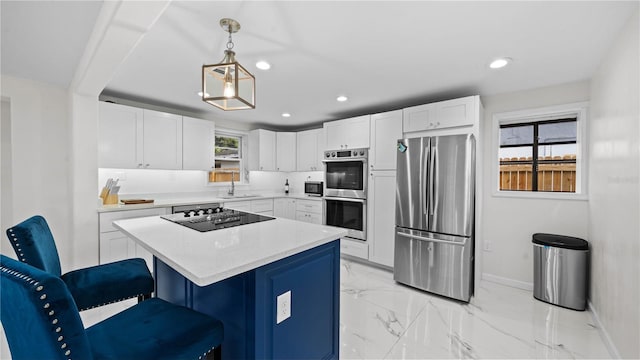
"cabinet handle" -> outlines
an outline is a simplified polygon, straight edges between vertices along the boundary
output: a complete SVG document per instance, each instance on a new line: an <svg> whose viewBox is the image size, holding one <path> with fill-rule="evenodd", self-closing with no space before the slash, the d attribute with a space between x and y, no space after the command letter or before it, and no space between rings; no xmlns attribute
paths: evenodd
<svg viewBox="0 0 640 360"><path fill-rule="evenodd" d="M145 167L149 167L151 165L149 164L145 164Z"/></svg>
<svg viewBox="0 0 640 360"><path fill-rule="evenodd" d="M141 163L140 163L138 164L138 168L140 168L144 165Z"/></svg>
<svg viewBox="0 0 640 360"><path fill-rule="evenodd" d="M436 125L437 128L440 124L440 122L437 122Z"/></svg>

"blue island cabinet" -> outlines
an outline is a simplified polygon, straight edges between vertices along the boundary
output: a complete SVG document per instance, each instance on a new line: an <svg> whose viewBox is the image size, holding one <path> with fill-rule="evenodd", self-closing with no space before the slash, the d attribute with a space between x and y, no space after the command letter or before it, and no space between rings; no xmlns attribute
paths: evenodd
<svg viewBox="0 0 640 360"><path fill-rule="evenodd" d="M339 239L331 242L268 264L210 285L202 287L198 286L155 257L156 296L171 302L191 308L217 318L224 323L224 338L222 353L223 359L339 359L339 292L340 250ZM291 316L277 324L277 296L291 291Z"/></svg>

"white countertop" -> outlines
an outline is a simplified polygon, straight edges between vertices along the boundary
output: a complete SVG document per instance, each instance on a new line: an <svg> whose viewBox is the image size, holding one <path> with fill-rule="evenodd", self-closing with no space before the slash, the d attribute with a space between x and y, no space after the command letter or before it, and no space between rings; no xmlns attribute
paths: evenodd
<svg viewBox="0 0 640 360"><path fill-rule="evenodd" d="M214 196L183 197L178 194L174 197L159 199L155 199L154 203L126 205L122 204L112 205L103 205L97 208L97 213L105 212L129 210L147 209L157 207L168 207L186 205L210 203L227 203L241 201L245 201L265 199L286 198L302 199L307 200L320 201L324 198L315 196L309 196L303 193L289 194L287 195L282 193L272 194L262 194L252 197L243 197L225 198Z"/></svg>
<svg viewBox="0 0 640 360"><path fill-rule="evenodd" d="M163 219L158 216L114 221L114 225L151 253L198 286L205 286L332 241L346 236L347 232L340 228L313 224L280 218L267 221L207 232L199 232Z"/></svg>

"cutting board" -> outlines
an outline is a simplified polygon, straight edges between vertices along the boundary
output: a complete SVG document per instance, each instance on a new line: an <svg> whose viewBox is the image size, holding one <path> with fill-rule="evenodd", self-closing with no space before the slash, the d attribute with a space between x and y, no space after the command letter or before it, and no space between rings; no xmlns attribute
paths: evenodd
<svg viewBox="0 0 640 360"><path fill-rule="evenodd" d="M124 199L119 201L126 205L133 204L141 204L154 203L154 200L152 199Z"/></svg>

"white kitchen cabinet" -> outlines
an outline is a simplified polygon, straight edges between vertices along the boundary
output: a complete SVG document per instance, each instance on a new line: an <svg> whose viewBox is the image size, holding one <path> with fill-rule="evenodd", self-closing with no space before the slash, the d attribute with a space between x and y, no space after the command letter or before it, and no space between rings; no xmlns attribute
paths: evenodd
<svg viewBox="0 0 640 360"><path fill-rule="evenodd" d="M368 242L347 238L341 238L340 243L340 250L342 254L344 254L360 258L367 260L368 258L368 251L369 247L367 243Z"/></svg>
<svg viewBox="0 0 640 360"><path fill-rule="evenodd" d="M272 131L261 129L249 131L249 170L260 171L276 171L276 133Z"/></svg>
<svg viewBox="0 0 640 360"><path fill-rule="evenodd" d="M292 171L296 171L296 132L276 132L276 170L289 172Z"/></svg>
<svg viewBox="0 0 640 360"><path fill-rule="evenodd" d="M225 202L223 205L224 207L241 211L246 211L250 212L251 210L251 201L247 200L243 201L239 201Z"/></svg>
<svg viewBox="0 0 640 360"><path fill-rule="evenodd" d="M143 114L144 125L143 134L143 167L149 169L182 169L182 116L150 110L144 109Z"/></svg>
<svg viewBox="0 0 640 360"><path fill-rule="evenodd" d="M273 215L273 199L262 199L258 200L251 200L251 211L257 213L269 213L269 215Z"/></svg>
<svg viewBox="0 0 640 360"><path fill-rule="evenodd" d="M143 134L143 113L142 109L111 103L99 102L98 143L98 166L102 168L139 168L143 161L143 146L142 142Z"/></svg>
<svg viewBox="0 0 640 360"><path fill-rule="evenodd" d="M474 110L478 96L470 96L462 98L455 99L417 106L403 109L403 124L404 132L410 132L441 129L455 127L466 126L470 126L474 124L476 117Z"/></svg>
<svg viewBox="0 0 640 360"><path fill-rule="evenodd" d="M225 202L223 205L224 207L237 210L258 213L264 215L273 216L273 199L267 199L249 200L235 201Z"/></svg>
<svg viewBox="0 0 640 360"><path fill-rule="evenodd" d="M99 214L99 260L100 264L132 258L143 258L146 262L150 270L153 270L152 255L126 235L113 226L113 221L125 219L134 218L165 215L170 213L170 208L162 208L155 208L135 210L128 210L108 212L103 212Z"/></svg>
<svg viewBox="0 0 640 360"><path fill-rule="evenodd" d="M369 174L368 192L367 239L369 246L369 260L382 265L393 267L394 255L395 205L396 171L374 171Z"/></svg>
<svg viewBox="0 0 640 360"><path fill-rule="evenodd" d="M370 119L370 115L356 117L337 121L325 122L323 125L325 132L326 145L325 149L328 150L349 149L360 148L369 148Z"/></svg>
<svg viewBox="0 0 640 360"><path fill-rule="evenodd" d="M99 107L99 167L111 168L170 169L182 169L182 116L110 103L100 102Z"/></svg>
<svg viewBox="0 0 640 360"><path fill-rule="evenodd" d="M369 158L370 170L396 170L397 145L397 140L402 138L402 123L403 115L402 110L393 111L371 115L370 138L370 142Z"/></svg>
<svg viewBox="0 0 640 360"><path fill-rule="evenodd" d="M273 210L274 216L279 217L295 220L296 218L296 199L292 198L274 198Z"/></svg>
<svg viewBox="0 0 640 360"><path fill-rule="evenodd" d="M199 119L188 117L183 117L182 130L183 137L182 168L185 170L198 170L211 171L215 166L215 125L213 121Z"/></svg>
<svg viewBox="0 0 640 360"><path fill-rule="evenodd" d="M324 129L315 129L298 132L297 135L297 165L296 167L297 171L322 171L324 168L322 163L323 153L325 149L325 142Z"/></svg>
<svg viewBox="0 0 640 360"><path fill-rule="evenodd" d="M307 200L300 199L296 201L296 220L310 223L319 224L323 223L323 201Z"/></svg>

